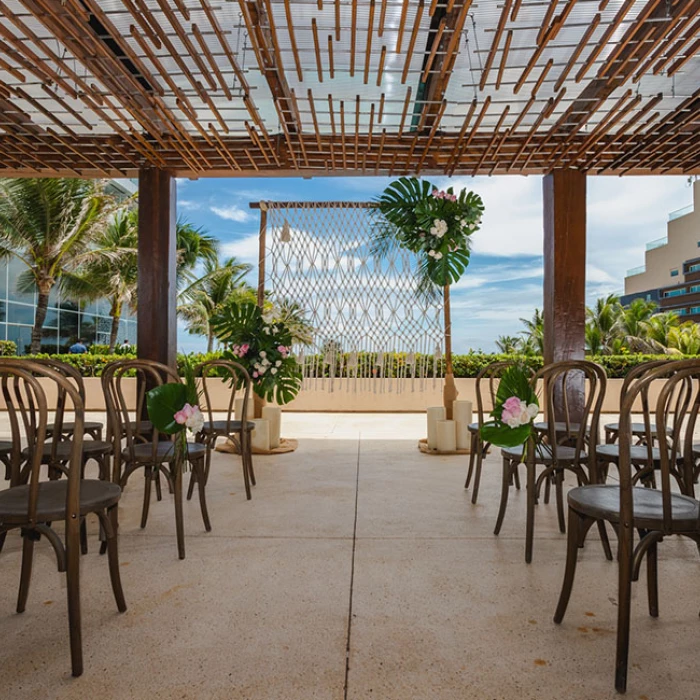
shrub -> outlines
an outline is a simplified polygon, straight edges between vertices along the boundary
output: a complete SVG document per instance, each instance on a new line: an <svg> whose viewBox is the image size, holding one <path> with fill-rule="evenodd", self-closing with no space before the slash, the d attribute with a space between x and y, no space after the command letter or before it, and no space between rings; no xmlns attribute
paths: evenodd
<svg viewBox="0 0 700 700"><path fill-rule="evenodd" d="M4 341L0 341L0 356L6 357L17 356L17 346L15 342L6 340Z"/></svg>

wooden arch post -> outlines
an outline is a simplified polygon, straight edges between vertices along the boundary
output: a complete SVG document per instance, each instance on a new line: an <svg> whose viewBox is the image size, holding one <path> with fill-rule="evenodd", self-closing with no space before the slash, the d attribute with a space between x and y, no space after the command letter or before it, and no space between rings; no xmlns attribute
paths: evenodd
<svg viewBox="0 0 700 700"><path fill-rule="evenodd" d="M453 402L457 399L458 393L455 382L452 360L452 331L450 301L450 286L446 284L443 288L444 322L445 348L445 373L443 391L443 403L445 408L447 420L452 420L453 416Z"/></svg>

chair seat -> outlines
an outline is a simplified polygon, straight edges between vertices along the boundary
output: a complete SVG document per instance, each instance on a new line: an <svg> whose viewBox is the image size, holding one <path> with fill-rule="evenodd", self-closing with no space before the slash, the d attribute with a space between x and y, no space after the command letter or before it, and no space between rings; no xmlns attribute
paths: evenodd
<svg viewBox="0 0 700 700"><path fill-rule="evenodd" d="M554 461L551 449L548 445L540 444L536 446L535 455L536 462L550 464ZM574 462L576 456L576 449L572 447L559 445L557 448L557 458L560 463ZM524 455L525 445L519 445L519 446L507 448L502 448L501 455L511 460L520 459L524 461L525 453ZM587 455L583 452L579 452L579 460L584 463L587 459Z"/></svg>
<svg viewBox="0 0 700 700"><path fill-rule="evenodd" d="M620 522L620 486L596 484L572 488L568 493L568 503L577 512L613 522ZM662 492L656 489L632 487L633 501L634 527L659 531L663 529L663 515ZM700 503L692 498L671 492L671 508L673 516L673 528L675 532L697 532L700 512Z"/></svg>
<svg viewBox="0 0 700 700"><path fill-rule="evenodd" d="M620 448L618 444L601 444L596 447L596 453L598 458L605 458L614 461L619 459ZM647 446L641 445L630 446L630 459L632 463L646 462L648 459L648 451ZM660 453L659 448L654 447L652 450L652 459L656 461L660 460Z"/></svg>
<svg viewBox="0 0 700 700"><path fill-rule="evenodd" d="M0 440L0 455L5 455L11 453L12 449L12 443L13 442L9 441Z"/></svg>
<svg viewBox="0 0 700 700"><path fill-rule="evenodd" d="M55 481L41 482L38 488L37 521L42 522L62 520L66 519L66 503L68 479ZM119 501L121 494L121 488L112 482L86 479L80 481L80 515L99 511L111 507ZM0 491L0 523L26 522L28 517L29 484Z"/></svg>
<svg viewBox="0 0 700 700"><path fill-rule="evenodd" d="M85 440L82 444L84 455L89 456L99 454L111 454L112 450L112 445L110 442L93 440ZM56 459L62 461L70 459L72 445L72 441L65 440L58 443L56 447ZM50 458L52 453L52 445L51 441L44 442L43 453L44 460ZM22 455L25 459L29 453L28 447L22 450Z"/></svg>
<svg viewBox="0 0 700 700"><path fill-rule="evenodd" d="M215 433L221 435L226 435L232 433L240 432L242 428L242 422L238 420L233 420L229 421L223 420L219 420L215 421L205 421L202 432L206 434L210 434ZM253 431L256 425L251 421L249 419L246 424L246 431Z"/></svg>
<svg viewBox="0 0 700 700"><path fill-rule="evenodd" d="M693 452L693 457L696 458L700 458L700 444L693 444L692 450Z"/></svg>
<svg viewBox="0 0 700 700"><path fill-rule="evenodd" d="M83 425L84 432L95 431L101 431L105 425L101 422L93 421L85 421ZM62 425L62 430L63 434L75 432L75 422L64 422ZM47 429L47 436L52 435L54 426L49 426Z"/></svg>
<svg viewBox="0 0 700 700"><path fill-rule="evenodd" d="M646 428L644 423L631 423L631 433L634 435L646 435ZM620 427L619 423L609 423L604 426L604 430L610 432L616 432L616 433L620 431ZM650 430L654 435L656 431L656 427L654 424L650 424Z"/></svg>
<svg viewBox="0 0 700 700"><path fill-rule="evenodd" d="M134 445L133 450L133 455L136 462L147 464L152 463L153 449L153 443L139 443ZM162 441L157 443L156 452L156 457L160 463L165 463L174 459L174 443L167 441ZM206 447L200 443L187 442L188 452L190 459L197 459L203 457L206 452ZM129 461L131 458L130 450L125 449L121 452L124 460Z"/></svg>

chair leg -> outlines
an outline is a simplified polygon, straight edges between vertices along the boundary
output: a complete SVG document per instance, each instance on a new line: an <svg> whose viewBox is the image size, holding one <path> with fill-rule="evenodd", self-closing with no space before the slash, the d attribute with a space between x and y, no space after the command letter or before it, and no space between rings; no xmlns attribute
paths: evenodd
<svg viewBox="0 0 700 700"><path fill-rule="evenodd" d="M240 438L242 464L246 496L247 500L251 500L252 497L251 490L249 473L252 468L252 460L248 461L249 452L252 448L249 441L242 431Z"/></svg>
<svg viewBox="0 0 700 700"><path fill-rule="evenodd" d="M4 544L6 539L7 531L3 531L5 532L0 533L0 553L4 547Z"/></svg>
<svg viewBox="0 0 700 700"><path fill-rule="evenodd" d="M549 504L550 499L551 485L551 479L552 478L548 477L545 481L545 485L544 502L545 504Z"/></svg>
<svg viewBox="0 0 700 700"><path fill-rule="evenodd" d="M483 463L483 450L479 449L477 454L475 471L474 478L474 484L471 502L472 504L476 504L478 496L480 484L481 475Z"/></svg>
<svg viewBox="0 0 700 700"><path fill-rule="evenodd" d="M256 484L256 479L253 466L252 446L252 442L250 433L249 432L246 438L246 442L248 461L248 471L251 483L254 487Z"/></svg>
<svg viewBox="0 0 700 700"><path fill-rule="evenodd" d="M205 479L203 473L204 467L204 461L200 460L196 468L196 469L201 470L198 477L198 491L202 516L206 531L209 532L212 530L207 507L205 493ZM193 464L193 474L195 469Z"/></svg>
<svg viewBox="0 0 700 700"><path fill-rule="evenodd" d="M608 536L607 530L605 525L605 521L601 520L597 520L597 524L601 541L607 561L612 561L613 559L612 553Z"/></svg>
<svg viewBox="0 0 700 700"><path fill-rule="evenodd" d="M186 498L188 501L191 500L194 491L194 487L197 480L196 471L192 469L190 476Z"/></svg>
<svg viewBox="0 0 700 700"><path fill-rule="evenodd" d="M565 512L564 505L563 492L564 470L560 469L554 473L555 483L555 490L559 527L561 534L566 532Z"/></svg>
<svg viewBox="0 0 700 700"><path fill-rule="evenodd" d="M103 524L103 528L106 534L107 551L108 557L109 573L115 599L119 612L125 612L127 607L121 582L118 551L118 512L116 504L106 513L100 514L100 519Z"/></svg>
<svg viewBox="0 0 700 700"><path fill-rule="evenodd" d="M579 545L579 541L581 537L582 531L585 532L585 518L569 507L568 518L568 527L567 552L564 578L561 591L554 618L554 622L558 624L562 622L567 609L573 585L576 570Z"/></svg>
<svg viewBox="0 0 700 700"><path fill-rule="evenodd" d="M81 618L79 576L80 570L79 531L76 523L68 519L66 523L66 573L71 655L72 667L72 675L76 677L82 675L83 669L82 642L81 637Z"/></svg>
<svg viewBox="0 0 700 700"><path fill-rule="evenodd" d="M153 473L152 468L149 464L145 469L144 496L141 521L140 527L143 529L146 525L148 517L150 503L151 489L151 483L153 479Z"/></svg>
<svg viewBox="0 0 700 700"><path fill-rule="evenodd" d="M478 441L478 436L476 433L472 433L470 439L470 453L468 471L464 487L467 490L471 481L472 476L476 458L476 452L479 448Z"/></svg>
<svg viewBox="0 0 700 700"><path fill-rule="evenodd" d="M179 559L185 559L184 527L183 514L182 482L183 482L182 468L175 467L174 470L174 490L175 508L176 530L178 553Z"/></svg>
<svg viewBox="0 0 700 700"><path fill-rule="evenodd" d="M82 519L81 517L80 532L80 546L82 555L86 555L88 552L87 526L87 520L84 516Z"/></svg>
<svg viewBox="0 0 700 700"><path fill-rule="evenodd" d="M159 469L156 473L155 482L155 489L157 501L162 501L161 473Z"/></svg>
<svg viewBox="0 0 700 700"><path fill-rule="evenodd" d="M618 591L618 613L615 682L616 690L622 694L626 691L629 650L631 606L631 590L633 562L633 537L629 527L621 523L619 530L618 566L619 570Z"/></svg>
<svg viewBox="0 0 700 700"><path fill-rule="evenodd" d="M516 489L519 490L521 489L520 479L519 472L519 464L515 464L513 467L513 473L512 471L513 481Z"/></svg>
<svg viewBox="0 0 700 700"><path fill-rule="evenodd" d="M649 614L653 617L657 618L659 614L658 591L658 557L657 544L655 543L648 548L646 555L647 563L647 580L648 596Z"/></svg>
<svg viewBox="0 0 700 700"><path fill-rule="evenodd" d="M526 463L526 476L527 480L526 484L527 494L526 492L527 502L526 529L526 548L525 557L526 563L531 563L532 557L534 534L534 525L536 494L536 484L535 463Z"/></svg>
<svg viewBox="0 0 700 700"><path fill-rule="evenodd" d="M507 505L510 485L510 476L512 467L509 459L503 456L502 486L501 489L501 496L499 510L496 525L493 534L498 535L502 526Z"/></svg>
<svg viewBox="0 0 700 700"><path fill-rule="evenodd" d="M23 532L23 545L20 584L17 603L17 613L23 613L26 607L32 571L34 546L34 531Z"/></svg>

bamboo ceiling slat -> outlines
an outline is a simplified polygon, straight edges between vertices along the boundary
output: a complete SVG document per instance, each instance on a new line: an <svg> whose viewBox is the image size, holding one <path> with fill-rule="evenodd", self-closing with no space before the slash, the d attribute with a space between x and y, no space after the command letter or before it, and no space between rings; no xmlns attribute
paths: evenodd
<svg viewBox="0 0 700 700"><path fill-rule="evenodd" d="M135 176L143 165L165 168L180 176L226 175L439 173L452 174L546 173L557 166L613 174L700 173L700 96L700 0L620 0L614 3L585 0L502 0L499 4L461 0L419 0L413 3L376 0L295 2L285 0L0 0L0 175Z"/></svg>

